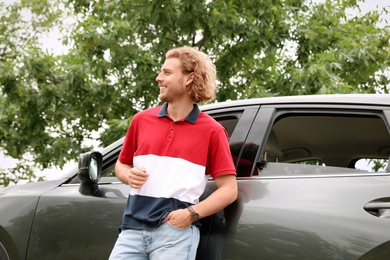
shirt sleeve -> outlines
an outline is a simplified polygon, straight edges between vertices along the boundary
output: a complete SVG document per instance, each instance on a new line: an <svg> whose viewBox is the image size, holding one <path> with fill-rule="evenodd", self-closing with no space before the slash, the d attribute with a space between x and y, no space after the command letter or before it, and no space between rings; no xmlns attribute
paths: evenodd
<svg viewBox="0 0 390 260"><path fill-rule="evenodd" d="M119 157L119 161L125 164L132 165L133 165L133 160L134 154L137 148L138 124L138 122L137 115L135 115L132 120L129 127L125 137Z"/></svg>
<svg viewBox="0 0 390 260"><path fill-rule="evenodd" d="M221 125L221 128L212 135L210 141L208 161L206 168L206 174L211 175L215 179L221 176L226 175L236 175L236 171L230 149L228 141L228 135L225 129Z"/></svg>

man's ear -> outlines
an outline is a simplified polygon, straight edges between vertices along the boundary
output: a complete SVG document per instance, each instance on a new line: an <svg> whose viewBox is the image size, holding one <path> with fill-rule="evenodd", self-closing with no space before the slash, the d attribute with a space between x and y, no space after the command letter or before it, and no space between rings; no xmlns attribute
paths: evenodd
<svg viewBox="0 0 390 260"><path fill-rule="evenodd" d="M187 86L193 82L194 76L194 72L192 72L187 75L186 86Z"/></svg>

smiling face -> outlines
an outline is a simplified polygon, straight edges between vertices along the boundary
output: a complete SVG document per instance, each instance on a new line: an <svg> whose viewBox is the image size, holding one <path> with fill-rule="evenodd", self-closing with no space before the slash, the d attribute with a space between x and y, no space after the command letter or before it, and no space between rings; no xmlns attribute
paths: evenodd
<svg viewBox="0 0 390 260"><path fill-rule="evenodd" d="M191 74L187 74L183 73L181 64L179 58L168 58L164 63L159 74L156 78L160 89L159 99L165 102L172 102L177 101L181 99L185 96L189 96L188 90L186 86L191 82Z"/></svg>

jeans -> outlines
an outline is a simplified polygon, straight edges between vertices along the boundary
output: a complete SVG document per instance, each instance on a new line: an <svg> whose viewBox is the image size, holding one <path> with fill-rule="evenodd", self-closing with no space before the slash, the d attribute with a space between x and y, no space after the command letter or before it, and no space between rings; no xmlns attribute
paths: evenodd
<svg viewBox="0 0 390 260"><path fill-rule="evenodd" d="M148 259L155 260L165 260L169 259L182 260L190 260L195 259L200 236L198 227L192 225L188 228L183 229L172 226L169 222L162 223L162 225L155 229L149 230L138 230L132 229L124 230L120 233L109 258L110 260L119 259L144 260Z"/></svg>

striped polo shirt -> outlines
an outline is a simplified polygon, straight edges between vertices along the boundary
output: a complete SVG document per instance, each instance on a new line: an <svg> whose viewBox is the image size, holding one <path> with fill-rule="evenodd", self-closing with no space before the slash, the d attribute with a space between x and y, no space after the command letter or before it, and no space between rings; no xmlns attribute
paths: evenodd
<svg viewBox="0 0 390 260"><path fill-rule="evenodd" d="M210 116L200 111L196 103L190 114L184 120L174 121L167 115L167 102L161 106L148 109L136 114L133 118L125 138L119 159L122 163L139 167L144 167L149 174L149 180L139 189L131 189L125 209L121 229L150 229L158 227L163 219L172 211L190 206L199 202L199 198L204 191L209 176L215 178L228 174L235 174L235 169L230 151L227 132L224 127Z"/></svg>

